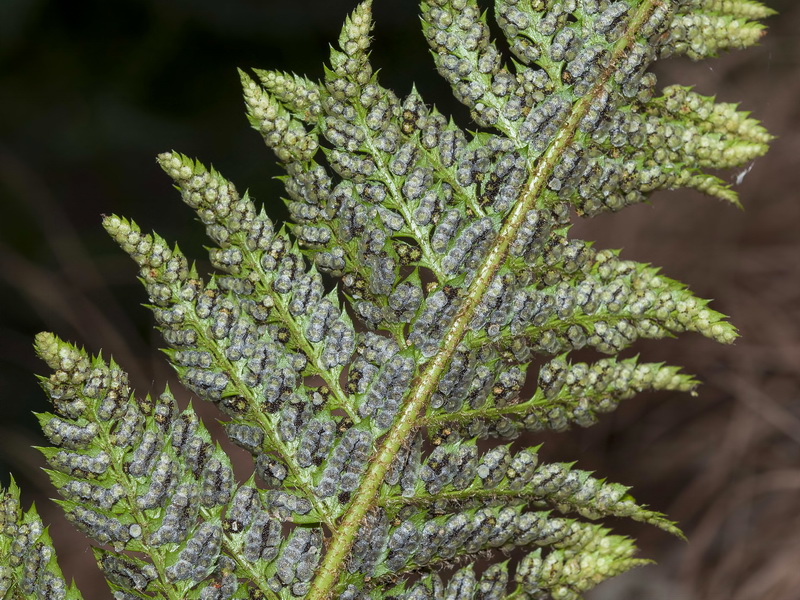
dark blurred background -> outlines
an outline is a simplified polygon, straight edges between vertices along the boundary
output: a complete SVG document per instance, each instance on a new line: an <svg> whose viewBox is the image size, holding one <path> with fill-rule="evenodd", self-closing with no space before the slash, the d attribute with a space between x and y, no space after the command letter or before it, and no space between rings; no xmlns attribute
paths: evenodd
<svg viewBox="0 0 800 600"><path fill-rule="evenodd" d="M0 479L5 485L11 472L51 526L66 574L75 578L87 598L111 597L93 566L87 542L62 521L35 446L43 442L31 412L48 409L33 374L45 371L31 350L34 333L48 329L95 352L111 353L130 373L139 394L158 390L173 377L162 356L133 266L100 227L101 214L121 213L175 241L191 256L204 256L202 231L153 160L158 152L174 149L212 164L242 189L246 188L278 218L283 215L278 167L244 117L236 67L278 69L318 76L345 15L356 3L350 0L279 2L272 0L131 0L67 2L48 0L0 0L0 447ZM634 399L594 428L546 438L545 456L560 460L578 459L582 467L633 486L636 497L678 520L691 540L685 544L649 527L620 522L613 525L639 539L643 554L660 562L600 586L591 596L597 600L635 598L697 600L796 600L800 595L800 293L800 9L794 0L769 0L781 14L769 20L769 33L759 47L706 62L670 60L656 66L662 84L682 82L724 101L740 102L778 136L768 157L757 160L738 186L745 212L684 190L654 196L652 203L578 224L574 232L607 247L623 247L627 258L653 262L731 315L743 338L726 348L695 336L638 345L628 353L684 365L704 381L699 397L656 395ZM470 120L435 73L420 32L415 1L375 0L376 25L373 60L385 85L404 95L415 81L423 96L467 127ZM741 170L725 174L733 182Z"/></svg>

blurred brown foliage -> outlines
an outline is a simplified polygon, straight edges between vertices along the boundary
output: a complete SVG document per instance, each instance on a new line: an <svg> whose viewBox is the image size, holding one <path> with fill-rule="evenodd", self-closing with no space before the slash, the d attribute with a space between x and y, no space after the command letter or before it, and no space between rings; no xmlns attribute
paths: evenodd
<svg viewBox="0 0 800 600"><path fill-rule="evenodd" d="M93 564L87 541L60 517L38 453L30 447L43 441L29 412L48 408L31 374L44 370L32 353L32 335L45 329L111 355L129 371L140 394L159 390L165 381L178 387L158 348L134 268L100 230L100 213L119 212L178 241L189 256L202 257L202 233L154 163L154 154L173 147L213 165L266 203L271 214L281 217L279 171L243 117L235 67L258 66L321 75L321 60L353 0L292 3L196 0L126 0L59 3L52 0L5 0L0 3L0 389L0 479L12 472L51 526L66 574L73 575L87 598L111 597ZM635 399L591 429L546 437L544 450L552 459L579 460L579 466L633 486L636 497L677 519L689 538L688 544L633 523L612 524L639 539L643 554L661 563L615 579L592 592L594 600L640 598L680 600L794 600L800 596L800 323L800 8L792 0L767 0L781 15L771 19L762 46L699 64L677 59L656 65L661 83L687 83L721 100L739 102L778 136L769 155L746 168L724 175L737 182L745 212L685 191L657 194L651 203L577 224L573 232L604 247L624 247L624 256L662 266L665 273L689 284L700 296L716 298L715 308L732 316L743 337L733 347L722 347L696 336L639 344L632 350L648 358L683 365L705 382L698 398L655 396ZM385 84L403 93L415 81L423 96L468 125L465 111L449 98L449 89L436 76L419 32L414 1L382 0L375 4L377 24L374 58ZM241 474L246 476L247 459L236 449ZM201 405L212 430L217 415Z"/></svg>

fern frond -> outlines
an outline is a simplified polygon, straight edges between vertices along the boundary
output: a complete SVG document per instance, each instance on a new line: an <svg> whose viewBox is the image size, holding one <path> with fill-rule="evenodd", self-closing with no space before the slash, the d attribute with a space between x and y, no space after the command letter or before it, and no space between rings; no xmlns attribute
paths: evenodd
<svg viewBox="0 0 800 600"><path fill-rule="evenodd" d="M68 585L64 580L49 533L43 524L34 506L24 513L20 504L20 491L13 478L7 490L0 489L0 598L34 598L42 600L81 600L82 596L73 583Z"/></svg>
<svg viewBox="0 0 800 600"><path fill-rule="evenodd" d="M259 491L251 482L236 485L228 457L212 440L191 407L180 413L169 389L157 398L135 398L127 383L127 375L112 362L107 363L46 333L37 335L37 351L54 372L41 382L53 401L57 414L40 414L44 430L56 447L41 449L53 469L47 472L63 499L58 502L75 525L93 539L115 550L95 549L98 563L119 597L212 598L232 597L248 580L254 584L250 590L267 598L278 598L274 586L306 586L320 551L307 535L322 535L302 528L286 535L283 529L293 514L309 513L311 503L284 493ZM81 432L91 428L92 437L83 436Z"/></svg>
<svg viewBox="0 0 800 600"><path fill-rule="evenodd" d="M180 414L168 389L156 399L134 397L123 370L45 333L37 337L37 351L55 373L42 381L55 410L38 416L54 447L42 449L67 516L103 547L94 552L117 598L423 600L575 599L602 580L648 561L635 557L634 543L591 520L625 516L682 535L674 522L634 500L625 486L596 477L570 463L540 463L537 445L510 446L521 433L588 425L645 389L693 392L698 381L673 366L619 355L640 338L661 338L691 331L728 344L738 332L710 303L652 267L570 237L571 212L589 216L643 202L651 191L689 186L738 204L736 193L713 171L743 164L764 153L772 137L747 113L676 84L659 91L649 65L658 58L681 53L696 59L757 42L770 11L754 0L495 0L495 16L515 58L504 58L477 0L422 0L422 28L439 72L482 130L468 131L427 104L414 87L405 97L383 87L370 62L371 1L365 0L347 18L321 82L278 71L240 72L249 120L282 164L292 224L280 227L218 172L173 151L157 159L207 230L213 274L204 278L177 247L118 215L104 218L105 229L137 265L170 360L184 386L225 413L224 429L232 441L252 453L254 476L236 483L230 464L190 407ZM3 585L40 586L60 575L45 568L32 578L16 567L1 572ZM584 347L611 357L575 363L569 354Z"/></svg>
<svg viewBox="0 0 800 600"><path fill-rule="evenodd" d="M435 431L445 428L454 429L466 437L484 438L489 437L514 438L522 431L567 430L574 424L584 427L590 426L597 421L598 415L615 410L620 402L646 390L663 390L685 392L693 392L698 382L689 375L681 373L679 368L658 363L642 363L636 358L622 360L602 359L593 363L570 363L562 356L543 364L538 372L538 387L530 398L522 398L520 392L525 373L514 367L502 372L485 396L474 394L472 389L465 390L463 385L453 394L445 396L441 384L433 396L424 424ZM471 373L461 370L453 373L454 365L463 367L457 356L442 379L443 383L449 375L469 381Z"/></svg>
<svg viewBox="0 0 800 600"><path fill-rule="evenodd" d="M608 516L625 517L656 525L676 535L681 535L679 530L661 514L639 506L627 492L628 487L595 479L590 473L572 468L571 464L555 463L539 464L537 448L528 448L512 454L507 445L497 446L480 455L475 440L439 444L422 463L417 455L405 462L402 486L393 489L385 485L381 492L379 506L385 506L391 517L395 511L402 513L405 506L422 506L438 513L447 510L453 510L499 502L515 502L543 507L552 507L564 514L575 513L593 520Z"/></svg>

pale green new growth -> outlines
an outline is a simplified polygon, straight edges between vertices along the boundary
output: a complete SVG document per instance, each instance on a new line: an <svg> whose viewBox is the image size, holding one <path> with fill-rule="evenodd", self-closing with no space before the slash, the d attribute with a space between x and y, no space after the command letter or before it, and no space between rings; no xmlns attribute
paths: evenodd
<svg viewBox="0 0 800 600"><path fill-rule="evenodd" d="M203 278L178 248L117 215L105 218L103 226L136 263L170 359L185 387L224 412L227 436L254 457L254 477L237 484L227 456L211 439L191 408L179 413L169 389L157 398L134 396L122 369L43 332L35 346L54 374L41 380L55 411L38 416L54 447L42 449L68 518L100 545L94 552L116 598L424 600L578 599L583 591L646 560L635 557L634 543L591 520L624 516L682 535L666 517L635 502L626 487L600 479L567 463L540 463L537 446L511 447L520 434L588 425L645 389L693 392L697 382L674 366L618 356L636 340L695 332L727 344L737 336L725 317L658 269L569 236L572 213L588 216L645 201L652 190L691 187L738 204L735 192L712 171L741 165L764 153L771 137L748 114L675 84L660 90L647 68L655 59L681 53L697 59L757 42L770 11L753 0L494 0L495 18L514 56L503 57L476 0L423 0L422 29L438 69L481 130L471 133L427 104L414 88L404 98L382 87L369 61L372 3L363 1L346 20L321 82L272 70L241 74L249 119L283 166L292 224L281 228L219 173L177 153L161 154L158 161L207 229L214 275ZM22 517L14 486L3 498L0 598L78 598L61 580L49 541L33 511ZM590 348L589 362L573 362L569 353Z"/></svg>

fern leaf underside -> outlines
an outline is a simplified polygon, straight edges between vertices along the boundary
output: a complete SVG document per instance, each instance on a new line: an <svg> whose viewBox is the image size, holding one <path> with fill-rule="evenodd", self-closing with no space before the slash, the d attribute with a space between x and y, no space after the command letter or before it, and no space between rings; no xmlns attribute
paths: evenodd
<svg viewBox="0 0 800 600"><path fill-rule="evenodd" d="M737 332L709 303L654 268L569 236L571 213L588 216L642 202L653 190L692 187L737 204L735 192L711 170L741 165L764 153L771 136L746 113L677 85L658 91L649 64L678 53L697 59L758 42L769 10L753 0L495 0L494 17L514 56L503 57L475 0L423 0L421 25L437 67L481 130L470 133L425 103L415 89L403 98L382 87L369 61L371 2L362 2L346 20L321 82L276 71L241 72L249 119L282 164L292 224L281 227L216 171L175 152L159 155L159 162L206 228L214 274L204 279L180 250L121 216L105 217L104 228L136 262L169 357L185 387L224 412L227 436L254 456L254 475L237 483L228 459L190 407L180 412L169 389L156 398L134 396L122 369L46 333L37 337L37 351L54 372L42 381L55 409L38 417L54 447L42 449L68 518L101 545L94 552L116 598L426 599L576 598L602 580L640 564L632 541L593 521L607 517L629 517L681 535L666 517L635 502L624 486L597 478L571 464L539 462L538 447L511 445L523 433L590 425L620 402L644 390L693 391L696 381L673 366L617 356L639 338L660 338L690 331L730 344ZM19 514L16 487L6 493L0 553L22 543L22 563L0 571L0 597L77 598L60 577L39 520ZM607 356L576 363L569 353L586 348Z"/></svg>

